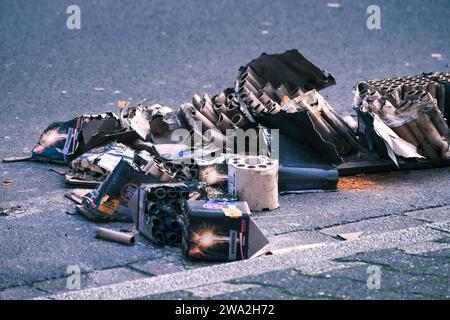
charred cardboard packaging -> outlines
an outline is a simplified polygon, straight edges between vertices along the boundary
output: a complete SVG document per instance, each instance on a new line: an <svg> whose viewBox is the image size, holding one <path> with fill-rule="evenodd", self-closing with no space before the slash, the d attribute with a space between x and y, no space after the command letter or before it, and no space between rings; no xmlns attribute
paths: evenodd
<svg viewBox="0 0 450 320"><path fill-rule="evenodd" d="M188 200L184 211L183 228L183 239L182 246L185 256L190 259L197 260L218 261L227 262L248 259L264 253L269 241L253 220L251 216L250 210L246 202L226 202L207 200L200 201L194 200Z"/></svg>
<svg viewBox="0 0 450 320"><path fill-rule="evenodd" d="M65 179L66 185L92 187L97 188L107 177L114 169L120 161L123 159L130 163L133 163L134 157L134 150L123 144L121 144L114 141L107 144L90 150L82 154L69 163L70 170L66 174Z"/></svg>
<svg viewBox="0 0 450 320"><path fill-rule="evenodd" d="M134 105L122 109L120 118L122 125L130 131L134 131L142 140L159 144L171 142L171 133L179 127L176 113L171 108L166 106L162 106L158 104L152 106L148 101L144 100Z"/></svg>
<svg viewBox="0 0 450 320"><path fill-rule="evenodd" d="M164 184L156 183L151 184L143 184L129 202L128 206L132 210L134 222L139 232L156 244L161 245L181 245L181 238L182 208L185 202L189 197L189 189L187 185L183 183L168 183Z"/></svg>
<svg viewBox="0 0 450 320"><path fill-rule="evenodd" d="M83 197L83 203L86 210L91 214L87 217L96 221L117 221L132 222L132 212L128 206L129 201L138 189L141 184L156 182L155 178L144 173L133 165L122 159L105 181L101 184L99 188L89 193Z"/></svg>

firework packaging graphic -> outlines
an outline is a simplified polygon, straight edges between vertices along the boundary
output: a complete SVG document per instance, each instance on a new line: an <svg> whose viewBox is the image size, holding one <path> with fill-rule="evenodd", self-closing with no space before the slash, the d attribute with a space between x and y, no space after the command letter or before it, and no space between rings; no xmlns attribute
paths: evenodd
<svg viewBox="0 0 450 320"><path fill-rule="evenodd" d="M259 255L265 252L265 249L269 242L265 235L258 227L251 216L251 212L246 202L215 201L209 200L197 201L199 200L188 200L184 209L183 228L183 239L182 246L184 254L189 258L195 260L220 261L234 261L248 259Z"/></svg>
<svg viewBox="0 0 450 320"><path fill-rule="evenodd" d="M74 157L79 147L79 143L82 121L82 117L78 117L74 119L66 122L56 122L50 125L41 135L38 144L32 149L32 158L38 161L59 163L62 164L67 164L70 158Z"/></svg>
<svg viewBox="0 0 450 320"><path fill-rule="evenodd" d="M66 164L82 153L115 139L114 134L123 131L120 124L119 118L114 114L110 112L104 114L91 116L83 115L66 122L56 122L51 124L41 135L39 141L32 151L32 158L38 161L59 163L60 164Z"/></svg>
<svg viewBox="0 0 450 320"><path fill-rule="evenodd" d="M89 219L97 221L119 221L132 222L132 212L128 207L129 201L142 183L150 183L158 181L153 176L147 175L133 165L122 159L105 181L101 184L99 188L89 193L83 197L83 204L88 214L86 215Z"/></svg>

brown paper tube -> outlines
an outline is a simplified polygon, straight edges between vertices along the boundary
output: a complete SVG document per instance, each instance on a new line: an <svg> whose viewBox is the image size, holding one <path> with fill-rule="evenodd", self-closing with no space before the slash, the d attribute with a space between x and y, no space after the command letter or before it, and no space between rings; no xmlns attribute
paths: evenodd
<svg viewBox="0 0 450 320"><path fill-rule="evenodd" d="M386 93L387 99L393 106L397 106L399 105L401 101L401 97L399 92L398 89L391 89Z"/></svg>
<svg viewBox="0 0 450 320"><path fill-rule="evenodd" d="M156 228L152 228L152 230L151 232L155 242L158 243L164 243L165 240L164 233L160 230Z"/></svg>
<svg viewBox="0 0 450 320"><path fill-rule="evenodd" d="M227 108L225 104L221 104L223 105L214 105L214 108L213 106L215 113L219 116L221 115L219 114L225 113L226 115L227 109Z"/></svg>
<svg viewBox="0 0 450 320"><path fill-rule="evenodd" d="M345 154L351 151L351 147L343 141L343 140L335 130L321 117L320 113L314 112L310 110L308 113L309 116L314 125L314 127L325 141L332 143L335 145L339 154Z"/></svg>
<svg viewBox="0 0 450 320"><path fill-rule="evenodd" d="M198 110L200 110L202 106L203 102L201 97L197 94L195 94L192 99L192 105Z"/></svg>
<svg viewBox="0 0 450 320"><path fill-rule="evenodd" d="M253 106L253 109L255 113L261 113L266 111L267 110L265 106L261 104L255 104L257 105Z"/></svg>
<svg viewBox="0 0 450 320"><path fill-rule="evenodd" d="M381 110L384 115L395 115L396 113L396 108L388 101L387 100L384 106L383 106Z"/></svg>
<svg viewBox="0 0 450 320"><path fill-rule="evenodd" d="M217 123L218 119L218 117L211 104L205 103L199 112L201 112L207 119L213 123Z"/></svg>
<svg viewBox="0 0 450 320"><path fill-rule="evenodd" d="M258 94L258 89L255 88L251 83L246 80L244 80L240 82L239 88L245 88L252 92L256 95Z"/></svg>
<svg viewBox="0 0 450 320"><path fill-rule="evenodd" d="M179 243L180 239L180 235L174 232L166 232L165 235L165 239L168 244L175 244Z"/></svg>
<svg viewBox="0 0 450 320"><path fill-rule="evenodd" d="M214 100L214 104L219 105L225 104L226 100L226 94L223 92L222 92L216 96Z"/></svg>
<svg viewBox="0 0 450 320"><path fill-rule="evenodd" d="M426 92L428 91L428 86L427 82L419 82L417 86L417 91L421 91Z"/></svg>
<svg viewBox="0 0 450 320"><path fill-rule="evenodd" d="M244 98L243 98L245 103L248 105L252 105L250 104L254 101L258 101L256 94L255 96L252 92L248 92L250 93Z"/></svg>
<svg viewBox="0 0 450 320"><path fill-rule="evenodd" d="M241 98L243 99L250 93L250 89L249 91L248 89L244 87L240 87L238 90L238 92Z"/></svg>
<svg viewBox="0 0 450 320"><path fill-rule="evenodd" d="M324 106L321 110L321 114L324 120L326 120L339 134L352 148L354 150L359 150L359 147L357 142L355 138L350 134L348 129L334 113L333 111Z"/></svg>
<svg viewBox="0 0 450 320"><path fill-rule="evenodd" d="M147 212L151 214L157 215L160 211L157 204L158 203L152 202L151 201L147 203Z"/></svg>
<svg viewBox="0 0 450 320"><path fill-rule="evenodd" d="M245 117L243 114L235 114L232 119L231 118L233 124L237 127L241 128L249 124L249 122Z"/></svg>
<svg viewBox="0 0 450 320"><path fill-rule="evenodd" d="M204 94L202 99L204 103L206 103L210 105L213 105L213 103L211 99L208 94Z"/></svg>
<svg viewBox="0 0 450 320"><path fill-rule="evenodd" d="M181 230L179 221L177 219L171 218L167 218L164 220L164 224L171 230L176 232Z"/></svg>
<svg viewBox="0 0 450 320"><path fill-rule="evenodd" d="M401 115L405 112L407 112L410 108L414 107L413 106L412 102L408 100L405 100L401 102L396 111L396 114Z"/></svg>
<svg viewBox="0 0 450 320"><path fill-rule="evenodd" d="M161 176L162 172L158 165L155 162L147 172L148 173L153 176L153 177L158 178Z"/></svg>
<svg viewBox="0 0 450 320"><path fill-rule="evenodd" d="M278 103L274 103L273 105L272 103L272 107L270 111L271 114L276 114L280 112L281 111L281 107Z"/></svg>
<svg viewBox="0 0 450 320"><path fill-rule="evenodd" d="M273 100L271 100L271 98L264 92L262 92L257 96L256 97L258 100L259 101L263 104L265 104Z"/></svg>
<svg viewBox="0 0 450 320"><path fill-rule="evenodd" d="M242 73L244 74L248 73L249 74L256 80L259 81L257 82L263 84L263 81L259 75L250 67L246 67L244 72Z"/></svg>
<svg viewBox="0 0 450 320"><path fill-rule="evenodd" d="M130 234L116 231L104 228L97 228L95 231L95 237L99 239L102 239L120 243L129 245L133 245L135 242L135 234Z"/></svg>
<svg viewBox="0 0 450 320"><path fill-rule="evenodd" d="M201 122L204 128L203 128L205 131L205 127L207 129L211 129L215 128L215 125L202 114L198 111L196 109L192 108L190 111L195 120Z"/></svg>
<svg viewBox="0 0 450 320"><path fill-rule="evenodd" d="M437 160L439 157L435 150L429 145L422 132L415 121L410 121L407 125L416 138L422 150L422 155L427 157L432 160Z"/></svg>
<svg viewBox="0 0 450 320"><path fill-rule="evenodd" d="M427 86L427 91L431 94L434 99L437 99L438 97L438 84L434 82L429 82Z"/></svg>
<svg viewBox="0 0 450 320"><path fill-rule="evenodd" d="M172 176L167 172L165 170L159 178L159 181L165 183L170 182L172 180Z"/></svg>
<svg viewBox="0 0 450 320"><path fill-rule="evenodd" d="M229 118L232 118L234 115L242 113L241 112L239 105L231 103L227 105L227 111L226 113Z"/></svg>
<svg viewBox="0 0 450 320"><path fill-rule="evenodd" d="M280 85L275 91L274 93L275 95L278 99L278 101L282 101L286 95L287 96L289 97L289 92L285 86L286 85Z"/></svg>
<svg viewBox="0 0 450 320"><path fill-rule="evenodd" d="M392 129L399 137L408 142L412 144L416 147L419 147L420 145L419 141L418 141L409 128L406 124L404 125L398 126L396 127L392 127Z"/></svg>
<svg viewBox="0 0 450 320"><path fill-rule="evenodd" d="M145 166L144 166L143 170L144 172L148 172L150 169L155 163L154 159L152 158L151 157Z"/></svg>
<svg viewBox="0 0 450 320"><path fill-rule="evenodd" d="M161 188L157 188L153 191L152 192L153 194L156 198L161 200L162 199L166 198L167 194L166 190L164 189L166 188L159 187Z"/></svg>
<svg viewBox="0 0 450 320"><path fill-rule="evenodd" d="M267 95L268 96L269 96L271 100L275 100L274 90L273 86L269 83L267 83L261 90L261 92L265 92Z"/></svg>
<svg viewBox="0 0 450 320"><path fill-rule="evenodd" d="M434 125L429 116L421 111L419 111L417 119L415 120L418 126L424 135L428 143L437 151L439 155L443 155L449 150L449 146L447 142L443 138Z"/></svg>
<svg viewBox="0 0 450 320"><path fill-rule="evenodd" d="M222 149L226 147L226 144L227 138L220 130L216 129L214 130L207 130L205 133L205 137L208 142L211 143L217 147L222 148Z"/></svg>
<svg viewBox="0 0 450 320"><path fill-rule="evenodd" d="M224 131L228 129L234 129L234 127L231 121L226 115L222 113L222 114L219 115L219 121L217 124L219 128L223 131Z"/></svg>
<svg viewBox="0 0 450 320"><path fill-rule="evenodd" d="M439 109L435 107L433 107L431 111L430 110L429 115L432 121L436 128L443 137L447 138L450 134L449 128L446 122L444 117Z"/></svg>
<svg viewBox="0 0 450 320"><path fill-rule="evenodd" d="M259 90L262 86L262 83L261 83L250 74L245 72L241 78L241 82L243 81L247 81L255 88Z"/></svg>

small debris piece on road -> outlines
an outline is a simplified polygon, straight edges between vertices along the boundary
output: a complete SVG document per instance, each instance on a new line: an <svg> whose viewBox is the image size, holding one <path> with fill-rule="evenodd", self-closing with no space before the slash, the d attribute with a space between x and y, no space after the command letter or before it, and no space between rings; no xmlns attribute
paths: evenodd
<svg viewBox="0 0 450 320"><path fill-rule="evenodd" d="M97 228L95 231L95 237L99 239L109 240L110 241L124 244L129 245L134 245L135 243L135 238L136 234L132 233L129 233L121 232L105 228Z"/></svg>
<svg viewBox="0 0 450 320"><path fill-rule="evenodd" d="M338 236L336 237L344 241L351 241L359 239L364 233L365 232L355 232L353 233L344 233L335 235Z"/></svg>
<svg viewBox="0 0 450 320"><path fill-rule="evenodd" d="M24 208L20 205L16 206L15 206L8 208L1 208L0 206L0 216L8 216L17 214L21 214L25 212Z"/></svg>
<svg viewBox="0 0 450 320"><path fill-rule="evenodd" d="M442 61L443 59L443 58L442 54L438 53L432 53L431 56L432 58L437 60Z"/></svg>
<svg viewBox="0 0 450 320"><path fill-rule="evenodd" d="M13 180L3 180L2 183L3 186L11 186L13 184Z"/></svg>
<svg viewBox="0 0 450 320"><path fill-rule="evenodd" d="M123 100L119 100L117 103L118 108L121 110L125 109L127 106L127 101Z"/></svg>

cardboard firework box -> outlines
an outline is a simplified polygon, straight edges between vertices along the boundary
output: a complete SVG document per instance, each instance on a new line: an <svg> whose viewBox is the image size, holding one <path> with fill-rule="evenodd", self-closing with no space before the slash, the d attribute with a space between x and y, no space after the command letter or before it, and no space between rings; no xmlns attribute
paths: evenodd
<svg viewBox="0 0 450 320"><path fill-rule="evenodd" d="M186 204L184 212L182 234L183 232L182 243L183 251L186 257L193 260L217 261L224 262L248 259L264 253L269 241L253 220L251 216L250 210L246 202L230 202L206 200L205 201L189 200Z"/></svg>

